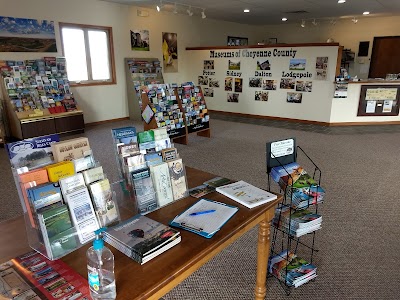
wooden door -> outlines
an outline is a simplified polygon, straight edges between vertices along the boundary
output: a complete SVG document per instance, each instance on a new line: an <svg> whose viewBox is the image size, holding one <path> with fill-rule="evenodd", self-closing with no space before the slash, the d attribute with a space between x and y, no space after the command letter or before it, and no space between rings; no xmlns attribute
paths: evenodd
<svg viewBox="0 0 400 300"><path fill-rule="evenodd" d="M392 37L375 37L374 40L371 58L371 61L369 73L369 78L385 78L387 73L400 73L400 36L394 36Z"/></svg>

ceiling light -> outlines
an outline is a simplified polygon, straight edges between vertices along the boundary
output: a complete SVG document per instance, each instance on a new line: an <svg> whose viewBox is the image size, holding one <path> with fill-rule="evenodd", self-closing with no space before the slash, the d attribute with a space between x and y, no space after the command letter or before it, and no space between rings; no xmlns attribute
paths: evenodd
<svg viewBox="0 0 400 300"><path fill-rule="evenodd" d="M341 4L346 2L346 0L338 0L338 3Z"/></svg>
<svg viewBox="0 0 400 300"><path fill-rule="evenodd" d="M173 13L175 14L179 13L178 12L177 4L175 2Z"/></svg>
<svg viewBox="0 0 400 300"><path fill-rule="evenodd" d="M201 15L202 19L205 19L207 17L205 13L205 9L203 9L203 12L202 10Z"/></svg>
<svg viewBox="0 0 400 300"><path fill-rule="evenodd" d="M371 13L367 11L366 11L362 13L364 14L362 15L369 15Z"/></svg>
<svg viewBox="0 0 400 300"><path fill-rule="evenodd" d="M191 5L187 10L187 12L189 16L193 16L193 13L191 9Z"/></svg>
<svg viewBox="0 0 400 300"><path fill-rule="evenodd" d="M356 19L356 17L353 17L352 21L355 25L358 21L358 19Z"/></svg>
<svg viewBox="0 0 400 300"><path fill-rule="evenodd" d="M162 0L160 0L160 4L156 6L157 12L160 12L162 7Z"/></svg>
<svg viewBox="0 0 400 300"><path fill-rule="evenodd" d="M315 26L319 25L318 24L316 20L317 19L313 19L312 24Z"/></svg>
<svg viewBox="0 0 400 300"><path fill-rule="evenodd" d="M244 13L249 13L251 11L248 9L244 9Z"/></svg>
<svg viewBox="0 0 400 300"><path fill-rule="evenodd" d="M285 16L284 18L283 16L282 21L287 21L288 20Z"/></svg>
<svg viewBox="0 0 400 300"><path fill-rule="evenodd" d="M306 27L306 21L304 20L302 20L301 25L302 28Z"/></svg>

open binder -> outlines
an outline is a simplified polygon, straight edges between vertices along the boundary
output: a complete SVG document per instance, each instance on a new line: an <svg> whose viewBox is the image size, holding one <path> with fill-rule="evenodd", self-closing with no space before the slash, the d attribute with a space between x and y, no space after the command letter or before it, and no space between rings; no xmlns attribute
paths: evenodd
<svg viewBox="0 0 400 300"><path fill-rule="evenodd" d="M187 230L200 235L206 238L210 238L238 211L239 207L232 206L219 202L203 198L202 198L182 213L169 222L169 225Z"/></svg>

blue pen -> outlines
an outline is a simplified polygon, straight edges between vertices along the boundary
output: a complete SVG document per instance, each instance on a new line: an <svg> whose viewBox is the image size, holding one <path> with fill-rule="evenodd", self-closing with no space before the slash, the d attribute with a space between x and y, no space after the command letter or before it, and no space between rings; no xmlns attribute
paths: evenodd
<svg viewBox="0 0 400 300"><path fill-rule="evenodd" d="M217 210L205 210L207 211L203 211L195 212L188 215L190 216L195 216L199 215L212 213L216 211Z"/></svg>

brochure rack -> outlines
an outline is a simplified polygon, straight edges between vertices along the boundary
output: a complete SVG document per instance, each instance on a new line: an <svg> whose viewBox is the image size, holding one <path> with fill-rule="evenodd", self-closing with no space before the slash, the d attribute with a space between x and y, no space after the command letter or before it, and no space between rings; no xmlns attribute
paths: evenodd
<svg viewBox="0 0 400 300"><path fill-rule="evenodd" d="M6 65L0 65L2 80L0 84L5 101L5 108L7 113L9 126L11 135L17 138L22 139L57 133L59 134L73 132L84 132L84 126L83 112L76 104L73 94L71 93L66 71L65 58L61 57L45 57L42 59L19 61L6 61Z"/></svg>
<svg viewBox="0 0 400 300"><path fill-rule="evenodd" d="M130 119L138 121L142 120L141 115L141 110L142 106L140 94L140 87L151 84L157 84L164 83L162 74L162 70L160 61L156 58L125 58L126 79L127 87L128 105L129 115Z"/></svg>
<svg viewBox="0 0 400 300"><path fill-rule="evenodd" d="M167 130L170 138L172 140L176 143L187 145L188 141L188 133L185 118L183 107L181 101L179 101L179 97L176 89L173 89L173 96L175 96L176 102L179 108L178 114L180 114L179 119L183 119L181 120L184 121L179 123L184 125L179 128L175 128ZM142 104L142 114L148 105L152 109L155 114L161 114L160 118L161 117L166 118L168 123L170 121L169 119L173 114L171 110L166 106L165 108L157 109L155 108L155 104L149 98L147 92L142 90L141 94ZM148 123L144 121L144 130L146 131L151 129L155 129L159 127L165 127L168 126L166 123L164 125L160 126L158 122L156 121L156 117L152 117ZM150 87L154 87L154 85L150 85Z"/></svg>
<svg viewBox="0 0 400 300"><path fill-rule="evenodd" d="M58 182L54 182L49 175L48 180L43 179L43 173L47 172L45 168L53 167L57 164L47 164L30 169L22 167L18 169L12 168L12 172L24 214L25 224L28 240L30 247L44 256L51 260L58 259L72 252L93 240L95 236L93 231L100 227L113 225L121 220L119 206L121 202L117 197L120 188L119 184L109 183L105 176L100 179L87 182L85 171L82 173L74 172L73 176L61 178ZM100 166L94 159L91 151L83 157L72 161L73 168L77 172L83 165L87 165L85 169L80 171L93 170ZM99 182L107 181L109 189L103 189ZM69 178L73 179L64 186L61 181ZM29 175L32 171L38 171L37 175ZM37 176L32 179L27 180L30 176ZM93 185L97 185L95 190Z"/></svg>
<svg viewBox="0 0 400 300"><path fill-rule="evenodd" d="M176 149L167 134L166 128L162 129L144 131L136 133L135 127L124 127L122 128L113 128L112 132L114 140L120 142L114 144L116 160L118 167L120 178L119 184L122 192L121 196L134 204L134 209L130 209L142 214L146 214L180 199L188 196L188 190L186 172L185 167Z"/></svg>
<svg viewBox="0 0 400 300"><path fill-rule="evenodd" d="M268 190L272 189L284 195L282 202L279 204L275 216L276 222L271 223L272 232L270 257L281 255L283 260L290 261L289 255L290 252L306 260L308 263L313 264L314 253L320 251L315 247L316 231L313 231L300 237L299 238L295 228L290 228L293 226L292 217L292 213L306 209L316 214L318 213L318 205L322 200L317 199L317 193L308 199L305 205L300 208L296 208L296 202L293 196L294 187L288 184L285 189L272 180L271 171L273 167L281 167L285 176L287 176L289 183L295 181L288 170L284 167L289 164L297 162L307 170L309 175L317 182L317 186L320 187L321 179L321 171L311 158L301 147L296 145L295 138L285 140L267 143L267 154L266 159L267 163L268 185ZM273 274L270 267L268 277L276 277L288 296L289 296L294 285L288 282L288 265L278 274ZM283 218L282 211L278 208L285 208L289 210L289 218L287 227L280 225ZM276 150L271 150L271 144L274 145L278 145ZM278 144L287 145L282 147ZM285 146L287 148L282 151Z"/></svg>
<svg viewBox="0 0 400 300"><path fill-rule="evenodd" d="M196 135L211 138L211 131L209 123L209 117L207 107L201 87L197 87L192 83L185 83L179 88L172 84L151 85L142 88L141 96L142 100L142 118L144 122L144 130L154 129L160 127L167 127L170 138L176 143L188 145L188 135L192 133L198 134ZM174 90L174 101L178 104L181 123L185 125L183 127L169 129L169 123L160 122L157 118L152 116L148 117L146 110L149 110L151 114L163 113L164 118L168 119L168 116L175 115L172 111L168 109L168 105L163 107L167 109L159 110L160 104L151 99L146 91L157 88L157 87L162 88L170 87L169 90ZM145 117L150 119L146 121Z"/></svg>

